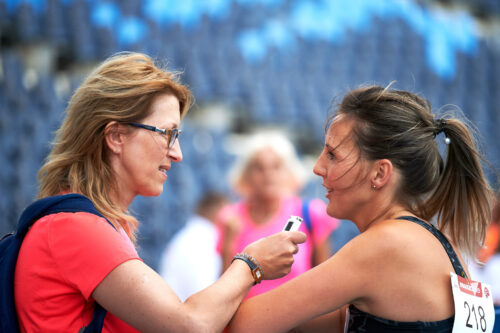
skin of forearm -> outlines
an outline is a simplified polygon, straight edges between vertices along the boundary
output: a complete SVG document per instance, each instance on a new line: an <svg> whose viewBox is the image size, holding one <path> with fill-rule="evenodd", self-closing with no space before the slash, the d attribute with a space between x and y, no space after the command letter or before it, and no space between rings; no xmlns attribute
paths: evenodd
<svg viewBox="0 0 500 333"><path fill-rule="evenodd" d="M224 329L251 287L254 281L249 268L247 264L239 260L233 262L218 280L212 285L187 299L185 304L201 326L196 329L200 329L204 332L220 332Z"/></svg>
<svg viewBox="0 0 500 333"><path fill-rule="evenodd" d="M314 265L318 265L323 262L327 260L331 255L331 250L328 242L328 238L315 247L314 255L315 255L314 261Z"/></svg>

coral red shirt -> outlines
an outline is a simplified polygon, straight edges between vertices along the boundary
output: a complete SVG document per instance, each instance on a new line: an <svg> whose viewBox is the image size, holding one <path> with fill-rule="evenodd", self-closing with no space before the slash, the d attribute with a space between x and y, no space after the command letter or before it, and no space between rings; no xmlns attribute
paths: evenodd
<svg viewBox="0 0 500 333"><path fill-rule="evenodd" d="M117 231L104 219L86 212L60 213L43 217L34 224L23 241L16 266L14 285L15 300L21 332L77 332L91 321L94 307L94 302L91 295L96 286L117 266L129 260L140 259L133 244L124 232ZM108 312L105 318L103 332L136 332L138 331Z"/></svg>

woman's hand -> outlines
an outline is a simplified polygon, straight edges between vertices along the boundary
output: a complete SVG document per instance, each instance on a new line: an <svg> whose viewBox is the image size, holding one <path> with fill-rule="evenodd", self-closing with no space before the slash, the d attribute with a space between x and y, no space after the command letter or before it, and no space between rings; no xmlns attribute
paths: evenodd
<svg viewBox="0 0 500 333"><path fill-rule="evenodd" d="M290 272L294 260L293 255L298 252L298 244L305 242L307 237L303 232L295 231L288 231L286 232L280 232L259 240L248 245L243 251L255 258L262 268L263 272L263 279L268 280L276 279L284 276Z"/></svg>

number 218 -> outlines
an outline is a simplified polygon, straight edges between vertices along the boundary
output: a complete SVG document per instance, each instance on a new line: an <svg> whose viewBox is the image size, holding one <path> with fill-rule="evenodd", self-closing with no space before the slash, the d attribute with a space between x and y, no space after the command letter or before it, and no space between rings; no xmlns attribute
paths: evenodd
<svg viewBox="0 0 500 333"><path fill-rule="evenodd" d="M473 320L471 325L471 313L474 315L475 325L476 323L476 330L480 327L483 332L486 332L486 328L487 328L484 309L480 306L477 307L477 312L476 314L476 309L474 304L472 304L472 309L470 306L468 302L464 300L464 308L467 308L468 314L468 315L466 323L466 327L473 328L473 324L474 322ZM478 314L479 316L479 322L478 319Z"/></svg>

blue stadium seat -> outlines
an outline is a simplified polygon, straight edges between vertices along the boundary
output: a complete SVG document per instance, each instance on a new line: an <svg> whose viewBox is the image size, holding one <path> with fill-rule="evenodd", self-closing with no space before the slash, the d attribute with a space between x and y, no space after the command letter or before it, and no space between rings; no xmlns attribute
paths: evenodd
<svg viewBox="0 0 500 333"><path fill-rule="evenodd" d="M148 30L146 24L139 17L133 16L124 16L119 20L116 32L117 32L117 38L118 44L120 48L140 50L145 44L145 39L147 38Z"/></svg>
<svg viewBox="0 0 500 333"><path fill-rule="evenodd" d="M35 8L28 2L21 2L18 6L15 15L15 30L17 35L16 37L22 42L33 42L41 37L40 30L39 17L40 16L36 15Z"/></svg>
<svg viewBox="0 0 500 333"><path fill-rule="evenodd" d="M69 37L66 24L65 23L65 14L66 10L65 6L62 1L56 0L47 0L46 9L45 14L41 17L42 23L41 25L44 36L42 36L46 38L54 45L61 47L66 47L69 43Z"/></svg>
<svg viewBox="0 0 500 333"><path fill-rule="evenodd" d="M192 54L190 54L189 65L191 66L186 66L185 71L183 77L185 81L189 84L197 98L204 100L209 100L213 95L212 89L213 89L211 78L207 72L206 66L202 60L200 55L198 51L193 50Z"/></svg>
<svg viewBox="0 0 500 333"><path fill-rule="evenodd" d="M19 56L14 52L7 51L1 53L2 61L2 67L5 97L7 102L14 103L18 102L22 97L25 90L22 81L24 70L23 65Z"/></svg>
<svg viewBox="0 0 500 333"><path fill-rule="evenodd" d="M68 16L68 25L70 33L70 39L71 55L76 61L83 62L88 62L96 60L96 45L92 28L90 21L90 12L89 5L86 0L72 0L69 4L66 15Z"/></svg>
<svg viewBox="0 0 500 333"><path fill-rule="evenodd" d="M9 28L12 26L11 17L8 12L8 8L6 2L4 1L0 1L0 37L4 38L8 38Z"/></svg>

